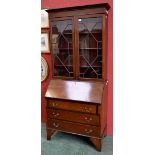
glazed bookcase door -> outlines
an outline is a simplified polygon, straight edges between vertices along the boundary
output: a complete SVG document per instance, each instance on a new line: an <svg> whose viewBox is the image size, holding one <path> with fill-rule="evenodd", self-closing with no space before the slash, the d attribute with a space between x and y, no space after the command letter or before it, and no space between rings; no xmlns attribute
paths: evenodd
<svg viewBox="0 0 155 155"><path fill-rule="evenodd" d="M58 19L54 19L51 23L51 31L52 45L53 63L53 77L64 78L74 78L74 64L73 60L74 50L74 26L73 19L71 18L60 18Z"/></svg>
<svg viewBox="0 0 155 155"><path fill-rule="evenodd" d="M104 36L103 23L103 16L101 15L97 16L90 16L78 17L77 22L78 27L77 31L78 41L78 54L79 64L78 71L79 79L103 79L103 59L104 61L103 54L103 40Z"/></svg>

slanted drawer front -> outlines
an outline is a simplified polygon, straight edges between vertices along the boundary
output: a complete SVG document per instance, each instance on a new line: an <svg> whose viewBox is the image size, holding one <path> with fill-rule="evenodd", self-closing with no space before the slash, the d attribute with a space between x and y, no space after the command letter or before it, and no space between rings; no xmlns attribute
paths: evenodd
<svg viewBox="0 0 155 155"><path fill-rule="evenodd" d="M47 109L47 117L52 118L54 118L64 120L75 122L83 123L88 124L95 125L99 125L99 115L86 114L82 113L68 111L55 109Z"/></svg>
<svg viewBox="0 0 155 155"><path fill-rule="evenodd" d="M76 111L87 113L91 113L96 114L97 110L97 105L95 104L89 104L82 102L76 102L56 100L48 100L47 102L47 106L48 108L52 107L50 108L55 108L67 110Z"/></svg>
<svg viewBox="0 0 155 155"><path fill-rule="evenodd" d="M100 127L93 126L91 125L87 125L78 123L74 123L60 120L52 119L48 118L47 121L47 128L52 128L50 129L58 130L71 133L75 133L77 134L89 136L100 137Z"/></svg>

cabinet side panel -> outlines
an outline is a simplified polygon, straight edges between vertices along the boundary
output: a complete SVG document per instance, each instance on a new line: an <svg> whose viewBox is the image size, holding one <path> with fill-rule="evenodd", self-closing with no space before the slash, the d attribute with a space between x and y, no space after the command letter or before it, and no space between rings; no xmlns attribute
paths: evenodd
<svg viewBox="0 0 155 155"><path fill-rule="evenodd" d="M102 65L103 63L102 70L102 79L107 80L107 42L108 44L107 38L108 40L107 33L107 15L103 15L103 35L102 39L103 37L102 51Z"/></svg>
<svg viewBox="0 0 155 155"><path fill-rule="evenodd" d="M103 91L103 94L102 103L98 109L98 113L100 114L100 121L101 129L100 133L101 135L105 135L106 137L107 133L107 106L108 100L107 102L108 96L108 90L107 92L108 88L108 85L106 85Z"/></svg>

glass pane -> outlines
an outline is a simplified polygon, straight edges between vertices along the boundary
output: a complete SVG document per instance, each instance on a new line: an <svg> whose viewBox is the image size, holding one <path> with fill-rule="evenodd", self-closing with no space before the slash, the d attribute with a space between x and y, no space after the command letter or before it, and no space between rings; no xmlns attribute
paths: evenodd
<svg viewBox="0 0 155 155"><path fill-rule="evenodd" d="M101 79L102 77L102 17L99 17L95 18L85 18L81 19L81 18L78 19L79 33L79 45L80 67L80 77L85 78L96 78Z"/></svg>
<svg viewBox="0 0 155 155"><path fill-rule="evenodd" d="M56 21L52 22L52 50L54 58L54 76L58 76L73 77L73 58L72 41L72 20L62 20L60 21Z"/></svg>

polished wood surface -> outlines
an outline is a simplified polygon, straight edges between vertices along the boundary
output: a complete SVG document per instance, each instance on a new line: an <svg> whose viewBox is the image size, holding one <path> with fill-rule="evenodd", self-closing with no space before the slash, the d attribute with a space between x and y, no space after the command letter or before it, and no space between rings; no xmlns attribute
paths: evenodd
<svg viewBox="0 0 155 155"><path fill-rule="evenodd" d="M56 131L51 129L47 129L47 140L51 140L51 136L53 136L56 132Z"/></svg>
<svg viewBox="0 0 155 155"><path fill-rule="evenodd" d="M48 118L52 118L56 119L65 120L69 121L82 123L86 124L95 125L99 125L99 115L95 115L83 113L73 112L64 110L54 109L47 109L47 112Z"/></svg>
<svg viewBox="0 0 155 155"><path fill-rule="evenodd" d="M67 110L80 112L89 113L96 114L97 110L97 106L94 104L87 104L84 102L80 102L74 101L73 103L73 101L58 99L47 99L47 107L50 108L62 109Z"/></svg>
<svg viewBox="0 0 155 155"><path fill-rule="evenodd" d="M50 39L53 69L53 77L49 85L45 95L46 99L47 133L47 139L50 139L53 134L57 131L61 131L74 134L90 137L91 142L95 145L96 150L101 151L101 142L102 136L106 134L107 120L107 57L107 30L108 10L109 8L107 4L81 7L76 7L68 9L51 9L47 11L49 13L50 31ZM57 41L53 40L54 36Z"/></svg>
<svg viewBox="0 0 155 155"><path fill-rule="evenodd" d="M50 30L51 28L50 36L51 44L57 45L56 49L56 53L54 48L51 46L51 51L52 57L51 57L53 65L53 78L63 79L84 80L107 80L107 41L107 19L109 6L103 4L99 5L88 7L87 6L83 7L70 8L69 10L65 9L52 10L50 9L46 11L49 13ZM88 20L89 17L88 23L86 22L82 24L86 25L80 28L80 21ZM87 47L80 48L80 44L85 42ZM56 43L52 40L55 36L59 36ZM101 23L93 21L97 18L101 18ZM84 33L82 33L81 28L83 29L85 27ZM57 31L54 31L54 25L57 29ZM101 30L99 34L99 26ZM102 38L99 38L101 34ZM67 57L67 52L68 54L69 57ZM67 44L69 46L66 48ZM92 45L94 45L92 49Z"/></svg>
<svg viewBox="0 0 155 155"><path fill-rule="evenodd" d="M47 121L47 126L49 130L50 128L54 130L64 131L67 132L72 133L76 133L82 135L84 135L89 137L93 136L91 137L100 137L100 127L89 125L79 123L75 123L67 121L63 121L61 120L48 118Z"/></svg>
<svg viewBox="0 0 155 155"><path fill-rule="evenodd" d="M62 17L67 17L67 16L69 17L74 14L75 15L83 15L90 14L88 15L99 14L108 14L107 10L111 9L110 8L109 4L108 3L104 4L106 3L102 4L92 5L85 6L75 7L68 8L58 9L50 9L46 10L49 14L49 19L57 18Z"/></svg>
<svg viewBox="0 0 155 155"><path fill-rule="evenodd" d="M101 151L102 141L102 139L101 139L90 137L90 140L94 145L96 149L96 150Z"/></svg>
<svg viewBox="0 0 155 155"><path fill-rule="evenodd" d="M101 82L83 81L65 80L53 79L50 83L48 89L46 93L46 99L47 103L46 105L47 125L46 123L47 129L47 139L49 140L53 134L57 131L61 131L74 134L90 137L91 142L92 142L96 149L96 150L101 151L101 137L105 134L106 130L106 120L107 90L107 81Z"/></svg>
<svg viewBox="0 0 155 155"><path fill-rule="evenodd" d="M74 81L57 80L53 79L50 83L48 87L47 91L45 95L45 97L49 98L58 99L63 99L77 101L82 101L86 102L95 103L101 104L102 98L102 92L104 87L106 83L107 82L98 82Z"/></svg>

